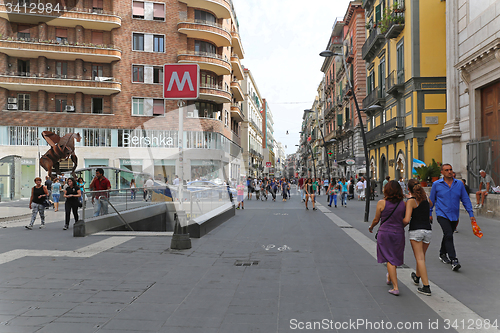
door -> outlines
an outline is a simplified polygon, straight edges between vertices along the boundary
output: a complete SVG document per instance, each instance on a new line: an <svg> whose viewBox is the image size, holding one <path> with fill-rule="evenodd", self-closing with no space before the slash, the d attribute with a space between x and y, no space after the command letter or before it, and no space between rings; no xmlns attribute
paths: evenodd
<svg viewBox="0 0 500 333"><path fill-rule="evenodd" d="M500 178L500 128L499 124L500 118L500 81L494 84L484 88L481 91L481 137L485 139L491 140L491 162L489 161L491 165L491 172L489 169L488 171L489 165L481 165L480 167L485 169L493 178L495 184L499 184ZM488 152L484 152L485 155Z"/></svg>

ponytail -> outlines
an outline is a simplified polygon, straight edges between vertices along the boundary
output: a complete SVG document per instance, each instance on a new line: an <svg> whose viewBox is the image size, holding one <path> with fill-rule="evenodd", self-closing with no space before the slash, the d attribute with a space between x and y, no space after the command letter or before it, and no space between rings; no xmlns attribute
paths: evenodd
<svg viewBox="0 0 500 333"><path fill-rule="evenodd" d="M418 202L421 202L427 200L427 195L425 191L418 181L414 179L410 179L408 183L408 188L411 194L416 198Z"/></svg>

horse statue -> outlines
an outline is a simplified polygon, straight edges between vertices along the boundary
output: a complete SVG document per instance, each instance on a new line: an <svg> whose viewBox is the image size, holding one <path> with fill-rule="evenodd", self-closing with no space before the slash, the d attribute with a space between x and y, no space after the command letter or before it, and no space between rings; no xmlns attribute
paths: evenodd
<svg viewBox="0 0 500 333"><path fill-rule="evenodd" d="M62 137L50 131L43 131L42 134L43 137L51 147L44 155L40 157L40 164L48 173L49 177L52 177L52 169L56 170L56 174L60 174L59 162L71 158L73 165L71 172L72 177L76 177L75 171L78 161L75 151L74 140L75 138L79 142L81 141L81 137L79 133L69 133Z"/></svg>

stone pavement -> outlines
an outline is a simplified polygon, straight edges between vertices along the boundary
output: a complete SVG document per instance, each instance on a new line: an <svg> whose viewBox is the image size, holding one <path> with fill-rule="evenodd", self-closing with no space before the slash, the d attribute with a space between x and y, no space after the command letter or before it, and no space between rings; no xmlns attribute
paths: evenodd
<svg viewBox="0 0 500 333"><path fill-rule="evenodd" d="M39 219L31 232L22 228L28 221L2 222L0 232L0 332L85 332L185 332L190 333L205 332L292 332L315 322L324 324L308 331L343 332L348 330L363 332L481 332L487 330L446 329L440 310L459 309L458 318L462 318L466 327L470 318L499 320L500 294L498 286L499 226L497 221L483 218L477 219L485 235L481 240L472 235L469 222L463 216L455 242L463 268L457 273L437 260L441 232L436 225L428 255L429 277L435 286L431 298L414 292L416 287L408 284L409 268L399 270L401 296L396 297L387 293L388 287L385 283L385 267L377 263L370 252L376 247L373 237L367 230L369 224L362 222L364 202L350 201L347 208L327 208L324 196L320 196L321 211L306 211L296 195L288 201L245 201L245 210L238 210L236 216L200 239L192 239L192 250L170 251L170 236L141 236L136 234L98 235L73 239L71 230L63 232L63 212L48 212L47 228L38 229ZM404 263L415 268L415 261L408 243ZM407 328L380 328L381 322L394 324L403 323ZM357 326L355 330L351 323L362 320L376 326ZM429 323L438 323L438 329L429 329Z"/></svg>

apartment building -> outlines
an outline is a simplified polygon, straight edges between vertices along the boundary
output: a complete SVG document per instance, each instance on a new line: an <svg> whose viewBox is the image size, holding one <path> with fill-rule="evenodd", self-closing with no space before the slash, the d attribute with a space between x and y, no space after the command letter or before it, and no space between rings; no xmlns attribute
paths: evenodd
<svg viewBox="0 0 500 333"><path fill-rule="evenodd" d="M242 124L241 141L243 152L242 160L243 160L242 172L244 176L260 177L264 169L264 154L263 143L264 139L263 128L263 117L262 113L263 105L263 100L251 71L245 68L244 71L244 79L242 83L245 99L243 103L243 112L245 119Z"/></svg>
<svg viewBox="0 0 500 333"><path fill-rule="evenodd" d="M239 81L243 79L241 60L244 56L236 15L231 0L85 0L47 1L14 0L22 6L20 12L13 11L7 4L0 4L0 158L1 197L14 199L28 196L35 176L40 174L39 157L49 149L41 135L42 131L49 130L61 136L70 132L79 132L83 140L75 145L80 167L106 166L143 172L163 178L173 179L183 162L184 180L238 178L240 174L241 154L240 124L244 119L241 102L245 99ZM170 63L194 63L200 66L200 92L198 100L188 102L185 108L183 141L184 159L179 161L178 131L179 115L177 102L163 99L163 65ZM32 2L42 9L33 14L22 12L24 3L28 9ZM68 169L69 163L61 163L62 167Z"/></svg>
<svg viewBox="0 0 500 333"><path fill-rule="evenodd" d="M442 132L438 137L443 143L442 161L451 163L458 177L466 179L471 188L479 189L479 170L483 169L492 177L497 186L500 182L500 82L500 46L499 31L500 2L487 0L446 1L447 82L447 114L446 123Z"/></svg>
<svg viewBox="0 0 500 333"><path fill-rule="evenodd" d="M441 132L446 121L446 25L445 14L447 2L439 1L409 1L365 0L362 5L365 11L367 38L362 48L362 57L367 63L367 95L363 100L363 108L367 109L367 142L370 154L370 168L372 177L381 183L386 176L396 179L400 177L411 178L413 157L429 164L433 158L441 162L442 150L441 143L435 138ZM368 108L374 105L379 107Z"/></svg>

